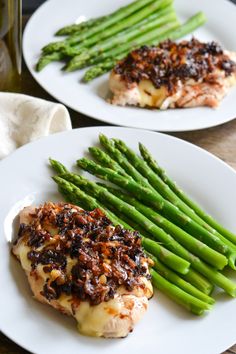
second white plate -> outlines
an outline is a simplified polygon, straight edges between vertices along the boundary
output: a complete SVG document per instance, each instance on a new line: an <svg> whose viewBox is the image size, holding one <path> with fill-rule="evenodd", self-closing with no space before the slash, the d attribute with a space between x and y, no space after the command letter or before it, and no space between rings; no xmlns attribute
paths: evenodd
<svg viewBox="0 0 236 354"><path fill-rule="evenodd" d="M208 212L234 233L236 229L236 172L224 163L205 151L193 145L167 135L134 129L107 127L94 127L59 133L24 146L0 162L0 174L1 178L0 191L1 198L0 217L0 277L1 281L0 302L0 329L9 337L30 351L39 354L82 354L141 354L145 352L149 354L214 354L222 352L236 342L235 327L236 301L222 292L216 293L217 301L212 311L204 316L200 317L192 315L174 303L158 291L150 302L149 308L143 319L127 338L110 340L82 336L76 330L75 320L62 315L53 309L34 300L24 273L16 259L10 253L11 241L15 236L13 219L24 206L32 204L37 205L46 201L60 201L62 198L51 178L53 174L48 165L48 156L59 160L71 169L77 159L85 155L89 146L95 145L98 141L98 134L102 132L108 136L123 139L137 152L137 142L142 141L174 180Z"/></svg>
<svg viewBox="0 0 236 354"><path fill-rule="evenodd" d="M26 63L32 75L43 88L58 100L75 110L89 116L111 124L162 131L186 131L206 128L224 123L236 117L236 88L234 88L224 100L219 108L215 110L210 108L175 109L163 111L143 109L132 107L121 107L113 106L106 102L106 97L108 93L108 75L103 76L88 84L80 83L85 71L77 71L69 74L61 71L62 63L52 63L38 74L35 70L35 65L39 57L41 48L50 42L58 39L52 35L63 26L75 22L80 15L88 18L97 17L111 12L118 8L127 4L131 0L120 0L116 1L104 0L88 0L84 1L72 0L50 0L41 6L30 19L25 29L23 41L23 50ZM175 0L175 8L180 19L184 21L195 13L201 10L206 14L208 22L193 34L199 39L206 41L216 40L225 48L232 51L236 51L236 36L234 35L236 18L236 6L225 0L219 0L215 3L203 0L194 1L180 0Z"/></svg>

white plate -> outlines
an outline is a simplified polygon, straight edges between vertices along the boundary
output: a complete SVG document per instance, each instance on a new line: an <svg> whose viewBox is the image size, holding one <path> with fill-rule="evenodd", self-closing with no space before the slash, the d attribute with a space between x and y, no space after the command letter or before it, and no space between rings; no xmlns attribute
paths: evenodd
<svg viewBox="0 0 236 354"><path fill-rule="evenodd" d="M108 92L108 75L103 76L88 84L80 83L84 71L79 71L68 74L61 71L62 63L52 63L39 73L35 72L35 65L39 57L41 48L50 42L58 39L52 35L62 26L72 23L81 15L90 18L106 14L130 2L130 0L119 0L115 1L107 0L88 0L84 1L72 0L50 0L39 8L29 21L24 32L23 45L24 58L31 73L42 87L58 100L77 111L105 122L117 125L163 131L183 131L201 129L221 124L236 117L236 88L234 88L224 100L218 109L204 108L180 109L162 111L143 109L132 107L119 107L108 104L105 99ZM201 40L208 41L215 40L222 44L224 48L236 51L235 23L236 19L236 6L225 0L219 0L215 3L204 0L193 1L183 0L174 0L177 13L183 21L200 10L204 11L208 19L206 25L195 32L194 35Z"/></svg>
<svg viewBox="0 0 236 354"><path fill-rule="evenodd" d="M1 282L0 301L0 329L13 340L33 352L44 354L79 354L118 354L122 353L137 354L171 354L214 354L222 352L236 342L235 326L236 308L236 301L223 294L217 294L217 303L212 312L201 318L190 314L160 293L151 300L148 312L132 333L126 339L109 340L84 337L78 334L74 320L61 315L54 310L33 300L24 274L19 264L10 253L10 242L14 228L12 221L23 205L36 204L50 200L57 201L61 200L55 184L50 177L52 173L47 162L49 156L56 158L71 168L77 159L83 156L89 146L96 144L99 131L111 137L123 138L133 148L137 150L138 141L143 142L177 182L210 213L232 231L236 231L235 211L236 207L236 173L224 163L205 151L181 140L162 134L134 129L106 127L80 129L54 135L21 148L0 163L1 194L0 223L1 227L0 250L0 278Z"/></svg>

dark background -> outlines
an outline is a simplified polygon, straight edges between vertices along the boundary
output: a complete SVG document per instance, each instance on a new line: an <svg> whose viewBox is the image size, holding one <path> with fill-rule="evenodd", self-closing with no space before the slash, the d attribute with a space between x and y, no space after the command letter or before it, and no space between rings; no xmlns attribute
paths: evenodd
<svg viewBox="0 0 236 354"><path fill-rule="evenodd" d="M46 0L22 0L23 2L23 13L25 14L29 14L33 12L37 7L45 1ZM57 0L59 1L61 0Z"/></svg>
<svg viewBox="0 0 236 354"><path fill-rule="evenodd" d="M41 4L46 0L23 0L23 13L26 14L30 14ZM233 2L236 4L236 0L230 0ZM86 1L84 0L77 0L78 2L81 1ZM210 0L204 0L207 1L212 1ZM216 5L217 7L217 2ZM61 0L57 0L59 1Z"/></svg>

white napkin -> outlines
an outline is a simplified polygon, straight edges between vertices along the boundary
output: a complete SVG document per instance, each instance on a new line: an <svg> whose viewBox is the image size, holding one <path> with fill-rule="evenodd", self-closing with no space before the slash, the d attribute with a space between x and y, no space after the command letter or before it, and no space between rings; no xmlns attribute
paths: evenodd
<svg viewBox="0 0 236 354"><path fill-rule="evenodd" d="M72 129L69 113L65 106L37 98L21 94L0 92L0 160L20 146L44 136L61 131Z"/></svg>

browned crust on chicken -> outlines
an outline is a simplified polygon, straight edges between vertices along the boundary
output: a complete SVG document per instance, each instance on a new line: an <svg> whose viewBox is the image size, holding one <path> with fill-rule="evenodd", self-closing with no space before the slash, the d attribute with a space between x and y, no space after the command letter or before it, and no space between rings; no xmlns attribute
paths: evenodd
<svg viewBox="0 0 236 354"><path fill-rule="evenodd" d="M203 105L212 107L216 107L228 91L231 86L235 84L236 78L236 69L235 54L225 51L216 42L203 43L194 38L191 40L178 43L168 40L163 42L157 47L148 47L144 46L139 49L133 51L123 60L118 63L113 70L110 77L110 88L113 94L112 103L122 105L127 104L145 106L145 105L164 109L170 107L190 107ZM149 100L148 95L153 97Z"/></svg>

